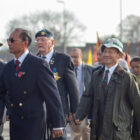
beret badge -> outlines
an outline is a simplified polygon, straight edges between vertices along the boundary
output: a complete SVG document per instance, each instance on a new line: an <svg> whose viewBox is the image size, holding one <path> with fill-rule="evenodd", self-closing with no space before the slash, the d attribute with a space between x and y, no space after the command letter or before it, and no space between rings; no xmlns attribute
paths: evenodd
<svg viewBox="0 0 140 140"><path fill-rule="evenodd" d="M42 33L41 31L41 35L45 35L45 34L44 30Z"/></svg>

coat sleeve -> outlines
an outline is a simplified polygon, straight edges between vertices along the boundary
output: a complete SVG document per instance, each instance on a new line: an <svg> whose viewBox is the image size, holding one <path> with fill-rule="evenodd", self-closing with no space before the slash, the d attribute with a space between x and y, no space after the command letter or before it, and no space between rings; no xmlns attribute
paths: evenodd
<svg viewBox="0 0 140 140"><path fill-rule="evenodd" d="M93 105L94 95L93 82L94 84L94 76L92 76L92 78L87 89L83 94L80 100L80 103L76 112L75 120L76 119L83 120L88 114L91 109L92 105Z"/></svg>
<svg viewBox="0 0 140 140"><path fill-rule="evenodd" d="M55 81L52 73L47 62L43 61L42 60L42 64L39 66L38 77L38 85L41 92L41 94L46 104L47 110L49 112L46 112L50 115L51 119L52 127L55 128L64 127L64 114L62 106L62 104L59 93L56 82Z"/></svg>
<svg viewBox="0 0 140 140"><path fill-rule="evenodd" d="M129 94L129 99L132 106L133 107L136 118L136 120L138 127L139 132L140 130L140 108L139 110L140 104L140 93L138 85L136 81L136 78L132 75L131 74L130 79Z"/></svg>
<svg viewBox="0 0 140 140"><path fill-rule="evenodd" d="M74 70L74 66L70 58L71 57L67 57L65 60L65 70L64 74L65 74L64 76L66 84L66 86L68 90L69 97L70 107L70 111L71 113L75 113L78 105L79 103L79 94L78 85L75 74Z"/></svg>

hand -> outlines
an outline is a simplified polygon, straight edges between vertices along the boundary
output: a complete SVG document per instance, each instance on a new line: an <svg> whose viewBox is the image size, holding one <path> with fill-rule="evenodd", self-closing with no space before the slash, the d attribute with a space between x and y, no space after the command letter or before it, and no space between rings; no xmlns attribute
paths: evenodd
<svg viewBox="0 0 140 140"><path fill-rule="evenodd" d="M139 132L139 137L140 135L140 130Z"/></svg>
<svg viewBox="0 0 140 140"><path fill-rule="evenodd" d="M78 119L76 119L75 122L76 125L81 125L81 121Z"/></svg>
<svg viewBox="0 0 140 140"><path fill-rule="evenodd" d="M9 121L9 115L6 115L6 121Z"/></svg>
<svg viewBox="0 0 140 140"><path fill-rule="evenodd" d="M72 121L75 115L75 113L74 113L70 115L67 119L68 122Z"/></svg>
<svg viewBox="0 0 140 140"><path fill-rule="evenodd" d="M53 138L60 137L63 135L63 130L61 129L59 130L52 130L52 134Z"/></svg>

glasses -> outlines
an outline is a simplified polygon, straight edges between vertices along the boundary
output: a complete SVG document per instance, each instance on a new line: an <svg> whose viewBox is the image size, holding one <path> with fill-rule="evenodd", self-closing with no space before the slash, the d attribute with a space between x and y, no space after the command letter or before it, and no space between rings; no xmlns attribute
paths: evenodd
<svg viewBox="0 0 140 140"><path fill-rule="evenodd" d="M9 42L14 43L16 41L20 41L22 40L17 40L12 38L8 38L10 39L7 39L8 44Z"/></svg>
<svg viewBox="0 0 140 140"><path fill-rule="evenodd" d="M39 42L44 42L49 40L51 39L38 39L34 41L38 43Z"/></svg>

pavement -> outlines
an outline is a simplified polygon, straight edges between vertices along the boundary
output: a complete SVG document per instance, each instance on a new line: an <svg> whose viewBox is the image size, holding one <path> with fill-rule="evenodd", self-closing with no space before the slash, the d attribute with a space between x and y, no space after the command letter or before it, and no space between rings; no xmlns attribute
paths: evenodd
<svg viewBox="0 0 140 140"><path fill-rule="evenodd" d="M4 125L4 127L3 134L2 134L4 138L4 140L10 140L9 135L9 122L6 122ZM67 133L67 140L70 140L71 135L70 134L69 126L68 125L66 129Z"/></svg>

